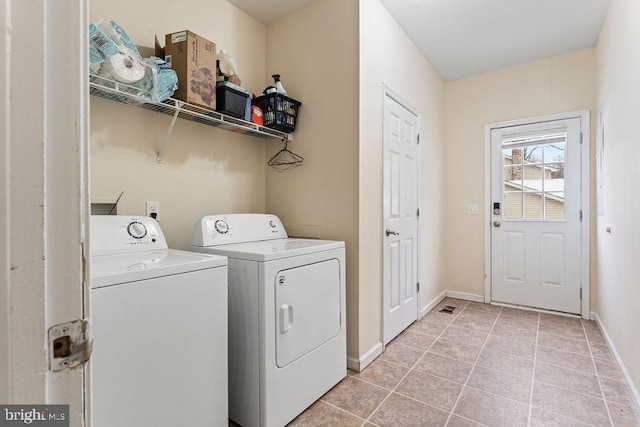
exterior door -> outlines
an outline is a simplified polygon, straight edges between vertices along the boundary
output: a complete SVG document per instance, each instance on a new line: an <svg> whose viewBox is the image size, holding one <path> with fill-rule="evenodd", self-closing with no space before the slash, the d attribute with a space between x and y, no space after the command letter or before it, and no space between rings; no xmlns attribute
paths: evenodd
<svg viewBox="0 0 640 427"><path fill-rule="evenodd" d="M573 118L532 124L491 129L491 215L492 301L576 314L581 314L581 223L582 219L581 180L581 118Z"/></svg>
<svg viewBox="0 0 640 427"><path fill-rule="evenodd" d="M383 298L384 316L384 329L383 338L385 345L417 319L418 305L417 285L418 279L418 226L419 152L418 119L417 115L405 107L394 94L387 91L384 98L383 151L383 186L384 222L383 236L384 242L383 256L384 260L384 294Z"/></svg>

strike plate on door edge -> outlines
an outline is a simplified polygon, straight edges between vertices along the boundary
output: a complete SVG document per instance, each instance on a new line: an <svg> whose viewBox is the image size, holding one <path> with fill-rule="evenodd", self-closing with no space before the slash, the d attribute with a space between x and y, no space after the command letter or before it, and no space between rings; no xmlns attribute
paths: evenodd
<svg viewBox="0 0 640 427"><path fill-rule="evenodd" d="M49 369L55 372L75 367L86 363L90 358L92 351L92 341L89 335L89 325L87 319L80 319L73 321L53 326L48 330L49 346Z"/></svg>

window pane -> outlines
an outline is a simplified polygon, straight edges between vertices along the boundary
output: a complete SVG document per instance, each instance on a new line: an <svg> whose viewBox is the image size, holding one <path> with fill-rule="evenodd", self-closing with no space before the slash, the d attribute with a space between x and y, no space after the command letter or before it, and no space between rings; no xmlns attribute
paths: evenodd
<svg viewBox="0 0 640 427"><path fill-rule="evenodd" d="M564 179L564 163L552 163L546 165L545 169L545 173L544 180L545 178L544 189L545 192L564 192L565 188Z"/></svg>
<svg viewBox="0 0 640 427"><path fill-rule="evenodd" d="M564 199L564 192L550 192L545 194L545 219L550 220L565 220Z"/></svg>
<svg viewBox="0 0 640 427"><path fill-rule="evenodd" d="M524 195L525 208L524 209L524 219L543 219L542 204L542 193L538 192L525 192Z"/></svg>
<svg viewBox="0 0 640 427"><path fill-rule="evenodd" d="M517 185L517 188L520 189L522 184L521 180L522 180L522 166L504 166L504 175L505 185L511 184L513 185ZM513 190L513 188L505 188L505 191Z"/></svg>
<svg viewBox="0 0 640 427"><path fill-rule="evenodd" d="M522 200L522 193L518 191L519 192L505 192L504 197L503 217L506 219L522 219L522 213L523 209Z"/></svg>
<svg viewBox="0 0 640 427"><path fill-rule="evenodd" d="M524 166L524 172L523 191L542 191L542 177L543 177L541 164L536 164L534 165L528 164Z"/></svg>
<svg viewBox="0 0 640 427"><path fill-rule="evenodd" d="M509 149L503 149L504 165L522 165L522 149L514 149L508 148Z"/></svg>
<svg viewBox="0 0 640 427"><path fill-rule="evenodd" d="M542 162L542 154L543 148L539 145L534 145L532 146L526 146L522 148L518 149L514 149L514 151L521 150L524 164L538 163Z"/></svg>
<svg viewBox="0 0 640 427"><path fill-rule="evenodd" d="M565 162L565 143L555 143L553 144L549 144L544 146L544 155L545 163L560 162Z"/></svg>

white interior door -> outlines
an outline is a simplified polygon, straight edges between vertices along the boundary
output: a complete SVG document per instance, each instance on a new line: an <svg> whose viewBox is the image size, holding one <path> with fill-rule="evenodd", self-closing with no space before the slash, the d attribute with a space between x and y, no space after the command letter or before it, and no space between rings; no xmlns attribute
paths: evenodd
<svg viewBox="0 0 640 427"><path fill-rule="evenodd" d="M582 217L581 186L581 128L580 117L493 129L491 135L491 212L492 296L493 301L577 314L581 314L581 225Z"/></svg>
<svg viewBox="0 0 640 427"><path fill-rule="evenodd" d="M383 338L385 345L417 319L418 303L418 227L419 149L418 116L402 105L396 96L387 91L384 98L383 155L383 185L384 225L383 236L384 280L383 315L384 329Z"/></svg>
<svg viewBox="0 0 640 427"><path fill-rule="evenodd" d="M0 49L4 63L0 70L0 159L0 306L0 404L38 405L69 404L68 420L71 426L89 425L89 390L84 387L89 371L80 367L56 371L50 368L49 357L55 358L48 332L54 326L88 316L85 305L88 301L86 290L88 242L88 116L87 111L88 91L87 0L74 0L54 3L47 0L1 0L0 5Z"/></svg>

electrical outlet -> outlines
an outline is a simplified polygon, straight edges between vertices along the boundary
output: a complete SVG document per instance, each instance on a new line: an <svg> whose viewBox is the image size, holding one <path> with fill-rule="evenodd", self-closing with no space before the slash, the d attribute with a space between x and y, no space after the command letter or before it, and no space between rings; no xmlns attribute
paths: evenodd
<svg viewBox="0 0 640 427"><path fill-rule="evenodd" d="M153 218L158 221L159 219L159 201L146 201L146 215Z"/></svg>
<svg viewBox="0 0 640 427"><path fill-rule="evenodd" d="M467 215L479 215L480 211L479 206L478 204L469 204L467 207Z"/></svg>

